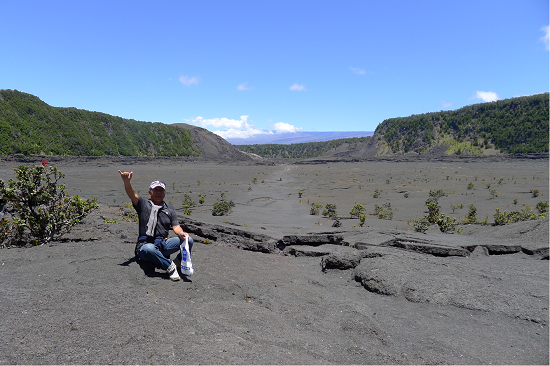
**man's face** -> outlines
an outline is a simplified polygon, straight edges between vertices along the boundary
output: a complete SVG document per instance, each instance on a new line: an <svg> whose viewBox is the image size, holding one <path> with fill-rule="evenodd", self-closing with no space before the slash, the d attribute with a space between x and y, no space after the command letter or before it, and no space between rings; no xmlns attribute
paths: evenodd
<svg viewBox="0 0 550 366"><path fill-rule="evenodd" d="M165 194L165 189L164 189L161 187L155 187L154 189L150 189L149 192L151 198L154 203L158 205L164 200Z"/></svg>

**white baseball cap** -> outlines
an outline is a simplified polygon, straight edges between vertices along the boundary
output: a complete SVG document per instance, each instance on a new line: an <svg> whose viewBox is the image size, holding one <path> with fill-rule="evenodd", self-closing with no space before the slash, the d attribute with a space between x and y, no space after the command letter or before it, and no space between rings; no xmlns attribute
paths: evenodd
<svg viewBox="0 0 550 366"><path fill-rule="evenodd" d="M165 183L160 181L153 181L150 185L149 189L153 189L157 187L160 187L164 189L166 188Z"/></svg>

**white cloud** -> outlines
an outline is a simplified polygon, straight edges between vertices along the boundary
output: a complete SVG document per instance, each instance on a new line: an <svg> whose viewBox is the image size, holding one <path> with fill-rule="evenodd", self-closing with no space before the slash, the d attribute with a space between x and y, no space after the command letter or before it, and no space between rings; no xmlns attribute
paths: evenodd
<svg viewBox="0 0 550 366"><path fill-rule="evenodd" d="M485 102L491 102L499 100L499 99L498 95L494 92L488 91L490 92L480 91L476 91L475 99L480 99L484 101Z"/></svg>
<svg viewBox="0 0 550 366"><path fill-rule="evenodd" d="M549 26L545 26L541 28L541 32L542 30L544 32L544 36L539 39L545 44L546 50L550 50Z"/></svg>
<svg viewBox="0 0 550 366"><path fill-rule="evenodd" d="M248 115L241 115L240 119L216 118L207 119L200 116L193 118L184 120L185 122L205 128L211 126L218 130L211 131L214 133L225 139L230 138L241 138L245 139L256 135L263 134L292 133L302 129L283 122L274 123L273 126L274 130L266 130L258 128L254 128L254 124L248 120Z"/></svg>
<svg viewBox="0 0 550 366"><path fill-rule="evenodd" d="M242 129L248 129L252 127L247 121L249 116L245 115L242 115L239 120L225 118L220 118L206 119L200 116L190 119L185 120L189 123L203 127L212 126L216 128Z"/></svg>
<svg viewBox="0 0 550 366"><path fill-rule="evenodd" d="M306 89L304 85L302 84L298 84L296 83L289 87L289 90L294 91L306 91Z"/></svg>
<svg viewBox="0 0 550 366"><path fill-rule="evenodd" d="M198 85L199 81L199 78L194 76L190 77L191 76L180 76L178 80L184 85L186 86L190 86L194 84L197 85Z"/></svg>
<svg viewBox="0 0 550 366"><path fill-rule="evenodd" d="M366 73L364 69L356 67L349 67L350 70L355 74L360 75L364 75Z"/></svg>
<svg viewBox="0 0 550 366"><path fill-rule="evenodd" d="M447 100L442 100L441 102L443 107L445 108L449 108L453 106L453 103L451 102L445 101Z"/></svg>
<svg viewBox="0 0 550 366"><path fill-rule="evenodd" d="M246 83L242 83L237 86L237 90L242 91L250 90L254 89L253 87L249 87L248 84L248 82L244 82Z"/></svg>
<svg viewBox="0 0 550 366"><path fill-rule="evenodd" d="M294 133L301 128L297 128L294 126L293 125L282 122L278 122L273 125L275 129L276 133Z"/></svg>

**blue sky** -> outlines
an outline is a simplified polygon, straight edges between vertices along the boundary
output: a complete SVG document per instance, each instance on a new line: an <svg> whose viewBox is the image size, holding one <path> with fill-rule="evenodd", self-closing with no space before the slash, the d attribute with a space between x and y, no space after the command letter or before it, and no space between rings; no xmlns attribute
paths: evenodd
<svg viewBox="0 0 550 366"><path fill-rule="evenodd" d="M549 92L549 0L447 0L431 1L413 0L251 1L169 0L149 1L85 0L59 1L1 0L0 5L0 89L16 89L35 95L52 106L79 108L142 121L170 123L188 123L204 127L225 137L246 137L254 134L300 131L373 131L384 119L443 110L453 110L469 104Z"/></svg>

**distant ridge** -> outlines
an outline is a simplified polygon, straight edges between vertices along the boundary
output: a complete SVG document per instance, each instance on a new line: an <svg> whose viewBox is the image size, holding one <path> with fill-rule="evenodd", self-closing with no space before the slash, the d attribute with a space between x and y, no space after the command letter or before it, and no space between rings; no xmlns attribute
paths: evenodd
<svg viewBox="0 0 550 366"><path fill-rule="evenodd" d="M339 139L358 137L372 136L374 132L372 131L360 131L310 132L299 131L292 133L279 133L255 135L255 136L247 138L227 138L225 140L234 145L274 144L290 144L312 142L320 142Z"/></svg>

